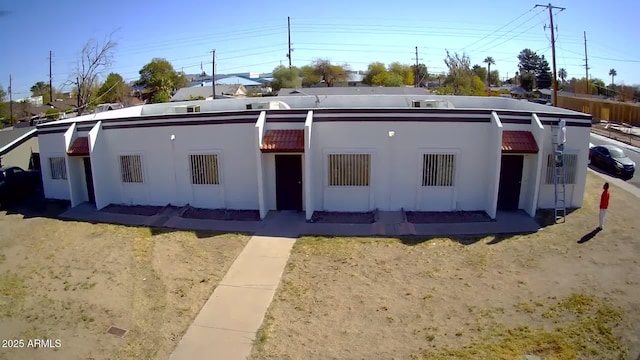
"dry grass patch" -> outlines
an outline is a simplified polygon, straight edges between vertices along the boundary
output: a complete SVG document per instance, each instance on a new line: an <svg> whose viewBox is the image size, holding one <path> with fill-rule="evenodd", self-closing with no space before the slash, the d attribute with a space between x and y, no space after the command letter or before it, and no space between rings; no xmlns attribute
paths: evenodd
<svg viewBox="0 0 640 360"><path fill-rule="evenodd" d="M577 243L597 226L601 179L589 173L584 207L569 214L566 223L548 226L538 233L517 236L454 238L302 238L295 245L274 300L269 309L267 326L252 353L252 359L407 358L515 359L524 354L537 354L543 358L554 359L582 358L587 359L632 358L640 353L640 288L637 284L640 278L639 255L640 201L612 186L611 202L606 229L587 242Z"/></svg>
<svg viewBox="0 0 640 360"><path fill-rule="evenodd" d="M58 349L32 349L10 350L10 359L59 359L80 358L103 359L144 359L167 358L221 278L248 240L247 236L236 234L217 234L209 232L188 232L98 224L66 222L42 218L21 219L17 216L0 216L0 252L6 256L0 264L0 338L36 338L61 339L62 347ZM130 330L123 339L105 333L111 325Z"/></svg>

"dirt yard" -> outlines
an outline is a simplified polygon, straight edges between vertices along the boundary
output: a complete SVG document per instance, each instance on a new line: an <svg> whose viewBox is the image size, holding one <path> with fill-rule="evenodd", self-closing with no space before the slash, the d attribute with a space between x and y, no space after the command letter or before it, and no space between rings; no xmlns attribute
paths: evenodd
<svg viewBox="0 0 640 360"><path fill-rule="evenodd" d="M266 316L252 352L252 359L517 359L529 354L549 359L636 359L640 353L640 217L640 200L615 187L611 188L611 208L603 232L592 233L597 224L601 178L589 173L584 207L571 213L566 223L548 226L538 233L526 236L440 239L302 238L296 244L273 302Z"/></svg>
<svg viewBox="0 0 640 360"><path fill-rule="evenodd" d="M248 240L247 236L230 234L222 235L202 232L176 232L62 221L45 218L22 219L21 215L6 215L3 211L0 216L0 340L24 340L24 348L0 348L0 359L167 359L202 306ZM59 348L26 348L30 339L60 340ZM111 325L128 330L123 339L105 332Z"/></svg>

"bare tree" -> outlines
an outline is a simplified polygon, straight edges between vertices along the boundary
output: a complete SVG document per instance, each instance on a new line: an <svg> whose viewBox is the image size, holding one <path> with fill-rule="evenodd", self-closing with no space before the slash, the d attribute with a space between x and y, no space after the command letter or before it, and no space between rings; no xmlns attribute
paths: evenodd
<svg viewBox="0 0 640 360"><path fill-rule="evenodd" d="M87 42L83 47L81 52L81 56L77 64L74 76L76 78L70 81L77 88L78 110L78 116L87 111L87 106L90 104L92 95L98 86L99 77L113 64L113 53L117 44L112 38L113 33L102 42L92 39Z"/></svg>

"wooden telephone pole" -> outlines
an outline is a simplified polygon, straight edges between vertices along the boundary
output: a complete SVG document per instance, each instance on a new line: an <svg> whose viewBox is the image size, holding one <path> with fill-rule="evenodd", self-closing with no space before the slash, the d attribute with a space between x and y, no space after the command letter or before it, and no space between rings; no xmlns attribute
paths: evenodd
<svg viewBox="0 0 640 360"><path fill-rule="evenodd" d="M292 50L291 36L291 32L290 17L287 18L288 24L288 51L287 55L289 67L290 69L292 65L292 55L291 55L293 48Z"/></svg>
<svg viewBox="0 0 640 360"><path fill-rule="evenodd" d="M10 109L10 122L13 126L13 109L12 90L12 76L10 73L9 80L9 88L8 86Z"/></svg>
<svg viewBox="0 0 640 360"><path fill-rule="evenodd" d="M215 100L215 51L217 50L213 49L212 52L212 88L213 100Z"/></svg>
<svg viewBox="0 0 640 360"><path fill-rule="evenodd" d="M586 92L590 95L592 95L589 84L589 69L590 69L588 65L587 45L586 31L584 31L584 42L585 62L585 66Z"/></svg>
<svg viewBox="0 0 640 360"><path fill-rule="evenodd" d="M548 5L537 5L534 7L544 7L548 8L549 12L551 33L552 60L553 66L552 82L553 86L553 106L556 107L557 105L557 81L556 66L555 43L555 30L553 20L553 12L552 14L553 9L558 9L564 12L565 8L553 6L550 2Z"/></svg>
<svg viewBox="0 0 640 360"><path fill-rule="evenodd" d="M49 54L49 88L50 102L54 102L56 100L53 98L53 94L52 75L52 51L50 51Z"/></svg>
<svg viewBox="0 0 640 360"><path fill-rule="evenodd" d="M413 59L417 62L415 63L414 76L414 84L416 88L419 87L422 79L419 76L419 60L423 60L418 56L418 48L416 45L415 50L415 59Z"/></svg>

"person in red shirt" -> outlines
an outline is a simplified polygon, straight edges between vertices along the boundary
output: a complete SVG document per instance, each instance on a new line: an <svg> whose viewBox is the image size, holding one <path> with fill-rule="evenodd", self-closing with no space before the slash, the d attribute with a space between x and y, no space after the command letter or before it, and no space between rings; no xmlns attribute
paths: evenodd
<svg viewBox="0 0 640 360"><path fill-rule="evenodd" d="M609 188L609 184L607 181L603 186L603 191L601 195L600 204L599 225L598 230L602 230L604 226L604 222L606 215L607 210L608 208L610 195L608 190Z"/></svg>

